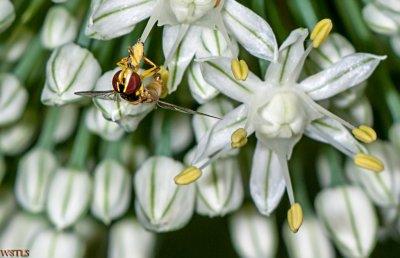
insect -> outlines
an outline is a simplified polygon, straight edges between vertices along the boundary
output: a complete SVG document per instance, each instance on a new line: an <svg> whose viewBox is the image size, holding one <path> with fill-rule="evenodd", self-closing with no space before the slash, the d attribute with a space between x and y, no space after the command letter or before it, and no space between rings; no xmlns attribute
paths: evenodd
<svg viewBox="0 0 400 258"><path fill-rule="evenodd" d="M158 66L144 55L144 50L143 43L139 41L133 46L128 49L129 55L121 59L117 64L120 69L114 75L112 79L112 89L104 91L79 91L74 93L83 96L108 100L119 101L122 99L134 105L137 105L143 103L156 103L157 106L161 108L194 115L195 114L211 117L217 119L221 119L215 116L196 111L159 100L167 94L166 84L168 73L165 68ZM150 66L150 68L142 71L140 69L140 65L142 61L146 64Z"/></svg>

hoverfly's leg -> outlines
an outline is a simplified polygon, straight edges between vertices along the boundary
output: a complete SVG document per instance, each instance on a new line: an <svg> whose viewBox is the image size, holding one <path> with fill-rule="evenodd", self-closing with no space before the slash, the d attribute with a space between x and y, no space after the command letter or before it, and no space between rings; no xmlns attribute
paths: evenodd
<svg viewBox="0 0 400 258"><path fill-rule="evenodd" d="M141 75L142 79L150 77L157 73L160 69L156 64L146 57L144 56L143 58L145 63L151 65L152 67L144 71L143 71Z"/></svg>

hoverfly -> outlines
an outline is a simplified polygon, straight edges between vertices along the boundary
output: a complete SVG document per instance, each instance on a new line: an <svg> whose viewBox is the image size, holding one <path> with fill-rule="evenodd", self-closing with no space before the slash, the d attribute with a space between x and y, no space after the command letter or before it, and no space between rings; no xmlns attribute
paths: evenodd
<svg viewBox="0 0 400 258"><path fill-rule="evenodd" d="M196 114L219 119L221 118L179 106L159 100L166 95L166 84L168 73L165 68L157 66L157 65L145 56L143 54L143 43L139 41L133 47L128 48L129 56L121 59L116 65L121 69L115 73L112 79L112 90L100 91L79 91L74 93L83 96L108 100L119 101L122 99L134 105L145 103L155 103L158 107L179 112L193 115ZM146 64L151 66L151 68L141 71L140 70L140 65L142 61ZM145 81L151 81L146 84Z"/></svg>

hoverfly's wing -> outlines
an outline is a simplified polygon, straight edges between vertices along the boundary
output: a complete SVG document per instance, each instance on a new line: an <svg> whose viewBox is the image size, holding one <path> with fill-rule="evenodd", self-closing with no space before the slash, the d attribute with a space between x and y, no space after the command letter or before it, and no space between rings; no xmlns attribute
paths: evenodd
<svg viewBox="0 0 400 258"><path fill-rule="evenodd" d="M157 100L157 106L161 108L175 111L187 114L196 115L200 115L209 117L217 119L221 119L221 118L211 115L196 111L192 110L191 109L179 106L159 100L158 102Z"/></svg>
<svg viewBox="0 0 400 258"><path fill-rule="evenodd" d="M77 95L94 98L102 99L107 100L111 100L116 101L118 97L118 93L112 90L107 90L109 91L83 91L75 92L76 96Z"/></svg>

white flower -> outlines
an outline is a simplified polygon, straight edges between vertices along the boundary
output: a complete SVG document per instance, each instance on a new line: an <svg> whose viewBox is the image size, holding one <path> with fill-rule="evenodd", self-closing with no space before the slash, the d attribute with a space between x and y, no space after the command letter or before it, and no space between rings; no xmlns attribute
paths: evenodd
<svg viewBox="0 0 400 258"><path fill-rule="evenodd" d="M130 176L126 169L116 161L111 159L105 159L95 169L94 176L93 198L91 208L92 213L98 218L102 220L105 224L109 224L113 220L123 215L128 208L131 198L131 181Z"/></svg>
<svg viewBox="0 0 400 258"><path fill-rule="evenodd" d="M289 254L291 258L332 258L336 257L334 249L327 236L324 228L316 218L306 216L303 222L302 226L296 234L293 234L286 225L283 228L283 238L285 242Z"/></svg>
<svg viewBox="0 0 400 258"><path fill-rule="evenodd" d="M363 15L364 19L370 28L377 33L385 35L391 37L391 42L393 50L400 56L400 6L400 0L373 0L366 5L363 10Z"/></svg>
<svg viewBox="0 0 400 258"><path fill-rule="evenodd" d="M92 192L92 183L90 177L86 171L80 171L67 168L59 168L54 176L49 189L47 203L47 213L52 223L59 229L64 229L74 224L87 210L89 206Z"/></svg>
<svg viewBox="0 0 400 258"><path fill-rule="evenodd" d="M34 138L36 127L35 121L33 121L34 117L30 117L29 115L24 117L19 121L15 124L9 127L2 129L0 133L0 152L6 155L10 155L12 156L17 155L21 153L26 150L35 138Z"/></svg>
<svg viewBox="0 0 400 258"><path fill-rule="evenodd" d="M101 73L100 65L90 51L79 46L73 43L69 43L54 50L50 58L47 62L46 71L46 81L41 98L42 102L46 105L63 105L77 101L83 97L74 94L74 92L79 91L91 90L94 86Z"/></svg>
<svg viewBox="0 0 400 258"><path fill-rule="evenodd" d="M183 164L166 157L157 156L149 159L145 162L135 174L134 185L136 196L135 207L137 216L140 223L146 228L153 231L162 232L176 230L181 228L188 223L193 213L195 198L195 189L194 185L184 186L179 186L174 183L174 176L183 169Z"/></svg>
<svg viewBox="0 0 400 258"><path fill-rule="evenodd" d="M143 103L134 105L122 99L118 103L118 101L98 99L94 98L93 101L96 106L102 113L105 119L118 123L125 131L131 132L135 131L141 120L150 112L155 108L155 103ZM108 90L112 89L111 83L112 79L118 68L107 72L101 76L97 82L94 90L100 91L103 90Z"/></svg>
<svg viewBox="0 0 400 258"><path fill-rule="evenodd" d="M0 249L26 249L30 248L32 241L36 238L38 233L44 230L50 226L44 217L39 217L39 216L26 213L22 212L18 212L13 216L2 231L0 237Z"/></svg>
<svg viewBox="0 0 400 258"><path fill-rule="evenodd" d="M116 123L105 119L102 113L97 109L93 107L91 107L86 114L86 118L85 120L87 128L93 133L97 134L98 135L104 139L110 141L114 141L119 139L123 136L124 132L122 128Z"/></svg>
<svg viewBox="0 0 400 258"><path fill-rule="evenodd" d="M206 81L229 97L243 103L225 116L222 120L215 124L208 133L200 140L192 164L201 169L205 167L212 161L231 149L231 135L239 128L245 128L249 137L254 131L258 141L254 156L250 187L252 196L261 213L268 215L273 211L279 202L286 186L291 204L295 204L287 163L290 158L294 145L300 140L303 134L317 140L331 144L350 157L355 158L358 153L363 152L363 146L355 140L347 128L353 130L355 127L322 107L317 102L331 97L362 82L369 77L378 64L384 57L369 54L357 53L345 57L328 68L297 83L305 60L312 48L312 44L304 50L304 42L309 32L305 29L297 29L292 32L280 48L278 61L269 65L264 82L250 72L246 81L238 81L230 74L230 61L225 58L206 61L202 64L203 74Z"/></svg>
<svg viewBox="0 0 400 258"><path fill-rule="evenodd" d="M261 257L266 258L275 257L277 250L277 246L278 242L275 221L271 218L267 218L260 215L254 210L249 208L244 208L232 216L229 222L230 233L234 248L241 257L250 258L259 258Z"/></svg>
<svg viewBox="0 0 400 258"><path fill-rule="evenodd" d="M47 230L38 234L35 238L30 249L30 253L29 257L40 258L80 258L84 257L84 245L82 241L76 234L63 232L59 232L52 230Z"/></svg>
<svg viewBox="0 0 400 258"><path fill-rule="evenodd" d="M53 139L55 143L60 143L66 141L72 134L73 133L77 123L78 117L78 113L79 111L78 106L74 105L68 105L60 107L60 113L57 120L57 125L54 131Z"/></svg>
<svg viewBox="0 0 400 258"><path fill-rule="evenodd" d="M16 15L15 14L15 10L13 5L11 1L9 0L0 0L0 11L1 9L0 16L0 33L4 31L12 24L15 19Z"/></svg>
<svg viewBox="0 0 400 258"><path fill-rule="evenodd" d="M154 249L155 241L155 235L149 232L142 228L140 224L136 222L134 218L127 218L113 225L110 231L109 241L108 258L144 258L151 257Z"/></svg>
<svg viewBox="0 0 400 258"><path fill-rule="evenodd" d="M332 240L341 253L346 257L368 257L372 251L376 243L376 236L378 224L376 215L372 205L365 194L359 188L350 186L343 186L324 190L316 196L315 206L320 220L324 223L329 234Z"/></svg>
<svg viewBox="0 0 400 258"><path fill-rule="evenodd" d="M9 124L18 120L22 115L28 100L28 94L27 90L23 87L17 77L11 74L0 74L0 126L3 126Z"/></svg>
<svg viewBox="0 0 400 258"><path fill-rule="evenodd" d="M172 153L177 153L181 152L187 148L192 141L193 135L191 127L190 118L188 115L180 113L175 113L157 112L154 116L154 121L153 119L151 134L154 142L160 142L167 137Z"/></svg>
<svg viewBox="0 0 400 258"><path fill-rule="evenodd" d="M56 158L53 153L47 150L39 148L35 148L22 157L19 163L15 188L16 197L20 205L25 209L33 213L37 213L42 212L45 208L46 200L51 180L58 165Z"/></svg>
<svg viewBox="0 0 400 258"><path fill-rule="evenodd" d="M62 6L52 6L48 11L42 28L41 37L41 41L44 47L49 49L53 49L61 46L74 40L78 32L78 23L76 19L69 13L68 9Z"/></svg>
<svg viewBox="0 0 400 258"><path fill-rule="evenodd" d="M0 227L2 227L9 218L11 216L16 212L17 205L12 192L2 188L0 192Z"/></svg>
<svg viewBox="0 0 400 258"><path fill-rule="evenodd" d="M20 58L25 52L25 51L29 45L34 35L32 31L29 29L25 28L21 28L21 31L14 36L15 37L10 37L10 39L6 41L4 45L0 47L0 57L8 62L14 62L20 59Z"/></svg>
<svg viewBox="0 0 400 258"><path fill-rule="evenodd" d="M390 143L378 141L367 146L368 151L375 156L379 157L385 165L385 169L379 174L375 174L367 173L366 170L353 165L351 161L347 161L346 166L346 172L348 177L355 183L359 184L369 197L376 205L387 208L396 207L400 204L400 167L399 152Z"/></svg>
<svg viewBox="0 0 400 258"><path fill-rule="evenodd" d="M182 79L184 73L194 56L201 58L213 56L222 56L237 57L238 51L229 38L228 33L232 35L245 49L255 56L270 60L275 60L277 52L277 43L271 28L263 19L246 7L233 0L197 0L193 1L179 0L151 0L147 1L131 0L98 0L92 7L92 12L86 33L90 36L102 39L114 38L129 33L138 22L150 17L146 27L140 39L145 41L154 25L158 22L159 27L165 25L163 36L163 48L166 59L165 64L169 67L171 74L168 84L169 93L174 92ZM202 103L212 98L217 92L204 82L195 64L192 64L190 72L190 86L195 99Z"/></svg>

